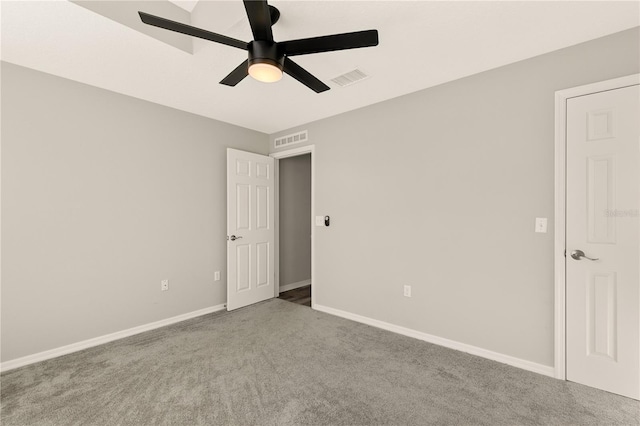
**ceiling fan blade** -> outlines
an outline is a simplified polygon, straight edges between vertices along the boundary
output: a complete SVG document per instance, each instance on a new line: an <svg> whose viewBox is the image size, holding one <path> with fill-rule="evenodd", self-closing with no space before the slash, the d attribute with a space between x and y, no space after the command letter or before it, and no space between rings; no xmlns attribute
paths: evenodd
<svg viewBox="0 0 640 426"><path fill-rule="evenodd" d="M266 0L244 0L244 4L252 31L255 40L273 41L272 26L269 7Z"/></svg>
<svg viewBox="0 0 640 426"><path fill-rule="evenodd" d="M223 44L245 50L248 50L248 43L232 38L205 30L157 16L151 15L147 13L139 11L139 15L143 23L176 32Z"/></svg>
<svg viewBox="0 0 640 426"><path fill-rule="evenodd" d="M304 69L290 59L286 57L285 58L283 71L291 76L317 93L320 93L331 89L328 86Z"/></svg>
<svg viewBox="0 0 640 426"><path fill-rule="evenodd" d="M234 86L244 79L248 74L248 60L246 60L237 67L219 83L230 86Z"/></svg>
<svg viewBox="0 0 640 426"><path fill-rule="evenodd" d="M293 40L278 43L278 48L285 54L289 56L317 53L341 50L358 48L374 46L378 45L378 30L367 30L362 31L324 36Z"/></svg>

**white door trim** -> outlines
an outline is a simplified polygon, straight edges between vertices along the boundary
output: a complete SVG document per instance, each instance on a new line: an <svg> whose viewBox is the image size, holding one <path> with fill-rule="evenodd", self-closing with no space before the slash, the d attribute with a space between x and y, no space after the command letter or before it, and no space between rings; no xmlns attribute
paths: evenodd
<svg viewBox="0 0 640 426"><path fill-rule="evenodd" d="M315 145L308 145L306 146L294 148L269 154L275 159L275 257L275 297L279 296L280 288L279 253L279 160L282 159L307 154L311 154L311 217L309 218L311 226L311 297L312 309L315 309L317 281L315 279L315 226L314 222L315 208Z"/></svg>
<svg viewBox="0 0 640 426"><path fill-rule="evenodd" d="M555 377L566 381L566 299L565 295L566 287L565 253L566 243L566 139L566 104L568 99L576 97L640 84L640 73L623 77L582 86L560 90L555 93L555 176L554 241L554 318L555 330L554 359Z"/></svg>

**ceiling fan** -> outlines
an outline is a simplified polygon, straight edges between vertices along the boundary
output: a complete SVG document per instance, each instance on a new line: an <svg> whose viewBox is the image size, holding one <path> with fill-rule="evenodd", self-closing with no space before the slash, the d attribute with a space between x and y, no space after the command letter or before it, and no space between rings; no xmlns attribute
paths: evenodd
<svg viewBox="0 0 640 426"><path fill-rule="evenodd" d="M378 30L370 30L278 42L273 39L272 26L278 21L280 14L278 9L268 4L266 0L243 0L254 39L254 41L246 42L181 23L139 11L140 19L146 24L208 40L248 51L248 58L223 79L220 84L235 86L249 74L257 80L264 82L274 82L280 80L283 72L288 74L317 93L323 92L331 88L289 58L292 56L374 46L378 45Z"/></svg>

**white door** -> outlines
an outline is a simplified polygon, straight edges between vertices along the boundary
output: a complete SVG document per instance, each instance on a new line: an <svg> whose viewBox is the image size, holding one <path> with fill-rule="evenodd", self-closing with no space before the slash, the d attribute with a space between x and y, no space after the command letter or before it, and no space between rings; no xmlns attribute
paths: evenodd
<svg viewBox="0 0 640 426"><path fill-rule="evenodd" d="M640 134L639 85L573 98L567 100L567 172L566 275L567 379L573 381L636 399L640 397L640 371L639 343L640 337L639 293L640 271Z"/></svg>
<svg viewBox="0 0 640 426"><path fill-rule="evenodd" d="M275 239L274 224L274 159L267 156L250 153L228 148L227 153L227 310L232 310L274 297L274 243Z"/></svg>

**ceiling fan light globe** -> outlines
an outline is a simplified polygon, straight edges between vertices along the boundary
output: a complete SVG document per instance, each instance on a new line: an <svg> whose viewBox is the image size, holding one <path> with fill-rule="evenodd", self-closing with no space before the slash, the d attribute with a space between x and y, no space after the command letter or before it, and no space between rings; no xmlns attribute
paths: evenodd
<svg viewBox="0 0 640 426"><path fill-rule="evenodd" d="M262 82L269 83L275 82L279 81L282 77L282 70L275 66L268 63L260 62L253 64L249 66L249 75L255 79Z"/></svg>

